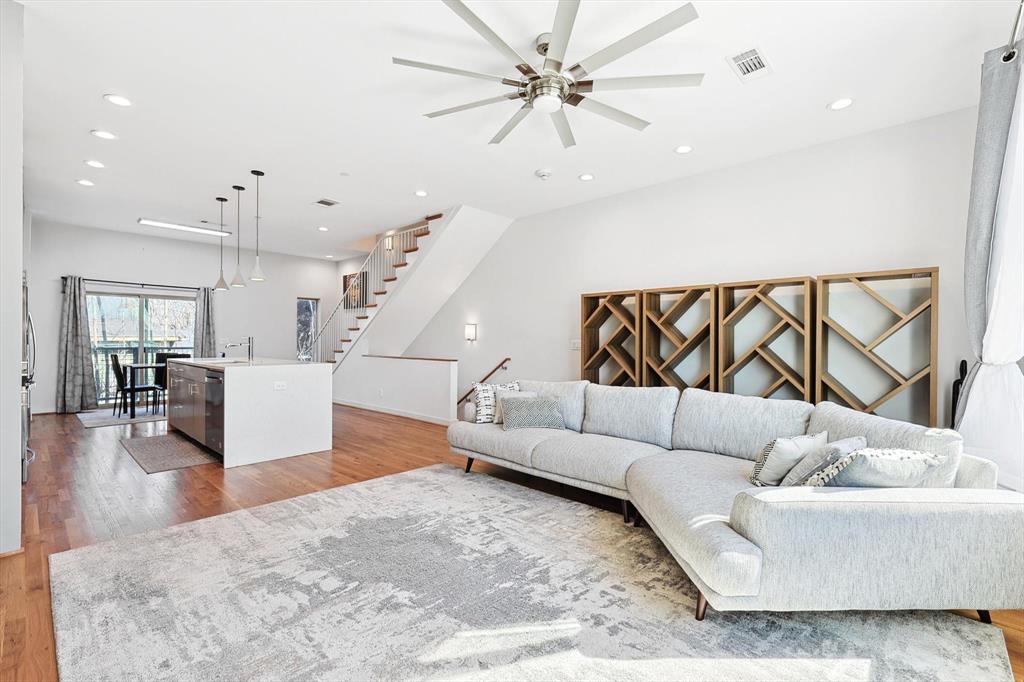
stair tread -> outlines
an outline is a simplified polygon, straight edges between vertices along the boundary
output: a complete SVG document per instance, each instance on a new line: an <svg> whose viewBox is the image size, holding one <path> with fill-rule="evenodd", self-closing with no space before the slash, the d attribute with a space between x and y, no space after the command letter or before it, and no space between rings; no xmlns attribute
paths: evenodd
<svg viewBox="0 0 1024 682"><path fill-rule="evenodd" d="M369 316L367 315L359 315L355 317L357 318L355 319L363 320L368 319Z"/></svg>
<svg viewBox="0 0 1024 682"><path fill-rule="evenodd" d="M406 262L400 262L402 263L397 263L393 264L394 269L395 268L400 268L405 267L409 264Z"/></svg>
<svg viewBox="0 0 1024 682"><path fill-rule="evenodd" d="M401 251L405 254L411 253L415 252L419 250L419 247L408 247L410 248L405 248Z"/></svg>
<svg viewBox="0 0 1024 682"><path fill-rule="evenodd" d="M383 291L377 291L373 292L375 296L379 296L386 295L387 291L385 290L381 290Z"/></svg>
<svg viewBox="0 0 1024 682"><path fill-rule="evenodd" d="M361 328L357 327L349 327L348 330L351 331L357 331Z"/></svg>
<svg viewBox="0 0 1024 682"><path fill-rule="evenodd" d="M391 276L393 277L384 277L383 280L385 282L390 282L397 281L397 277Z"/></svg>
<svg viewBox="0 0 1024 682"><path fill-rule="evenodd" d="M379 305L376 303L368 303L363 307L367 308L371 308L376 307Z"/></svg>

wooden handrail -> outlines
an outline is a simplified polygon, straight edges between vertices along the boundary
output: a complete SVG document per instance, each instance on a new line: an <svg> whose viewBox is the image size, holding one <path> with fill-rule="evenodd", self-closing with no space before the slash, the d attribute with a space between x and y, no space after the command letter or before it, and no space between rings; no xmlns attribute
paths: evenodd
<svg viewBox="0 0 1024 682"><path fill-rule="evenodd" d="M483 383L494 374L498 371L506 368L507 363L511 361L512 357L506 357L480 380L478 383ZM476 388L471 388L457 401L456 406L457 407L468 399L472 395Z"/></svg>

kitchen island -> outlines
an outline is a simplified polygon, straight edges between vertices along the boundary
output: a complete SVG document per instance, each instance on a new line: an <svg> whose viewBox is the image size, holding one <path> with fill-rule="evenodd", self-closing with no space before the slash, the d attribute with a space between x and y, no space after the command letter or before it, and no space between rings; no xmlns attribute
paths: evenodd
<svg viewBox="0 0 1024 682"><path fill-rule="evenodd" d="M177 431L221 455L226 468L328 450L332 447L332 368L331 364L262 358L199 358L195 359L169 359L167 364L168 388L168 429Z"/></svg>

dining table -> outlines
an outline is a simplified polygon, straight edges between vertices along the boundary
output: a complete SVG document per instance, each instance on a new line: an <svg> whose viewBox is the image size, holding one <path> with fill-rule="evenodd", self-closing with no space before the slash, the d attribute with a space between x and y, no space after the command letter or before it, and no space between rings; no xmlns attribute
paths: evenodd
<svg viewBox="0 0 1024 682"><path fill-rule="evenodd" d="M135 389L137 385L137 377L140 370L165 368L167 363L133 363L122 364L128 376L129 390L128 392L130 405L129 410L129 419L135 419L136 415L136 394Z"/></svg>

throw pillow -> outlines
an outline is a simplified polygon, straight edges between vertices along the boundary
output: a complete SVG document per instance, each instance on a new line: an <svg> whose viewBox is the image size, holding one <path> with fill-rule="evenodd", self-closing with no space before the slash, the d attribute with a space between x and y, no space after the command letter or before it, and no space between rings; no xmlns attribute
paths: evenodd
<svg viewBox="0 0 1024 682"><path fill-rule="evenodd" d="M823 486L836 487L874 487L878 488L901 487L924 487L928 485L927 477L946 459L933 453L910 450L871 448L862 448L842 457L834 463L813 474L804 485L819 487Z"/></svg>
<svg viewBox="0 0 1024 682"><path fill-rule="evenodd" d="M506 390L519 391L518 381L499 384L474 383L476 408L475 423L493 423L495 414L495 390Z"/></svg>
<svg viewBox="0 0 1024 682"><path fill-rule="evenodd" d="M538 398L507 397L502 399L502 407L504 418L503 429L507 431L522 428L541 428L564 429L563 419L558 409L558 402L550 398Z"/></svg>
<svg viewBox="0 0 1024 682"><path fill-rule="evenodd" d="M499 424L503 422L502 399L508 397L521 397L526 398L533 397L537 397L537 393L530 391L496 389L495 394L495 400L494 423Z"/></svg>
<svg viewBox="0 0 1024 682"><path fill-rule="evenodd" d="M752 472L749 478L750 482L757 486L778 485L795 465L803 458L812 453L824 452L827 447L827 431L816 434L774 439L764 447L757 458Z"/></svg>
<svg viewBox="0 0 1024 682"><path fill-rule="evenodd" d="M808 478L817 471L835 462L856 450L867 447L867 443L865 437L857 436L830 442L824 450L809 453L800 460L785 476L780 484L782 486L802 486Z"/></svg>

